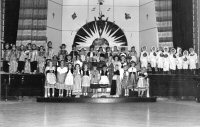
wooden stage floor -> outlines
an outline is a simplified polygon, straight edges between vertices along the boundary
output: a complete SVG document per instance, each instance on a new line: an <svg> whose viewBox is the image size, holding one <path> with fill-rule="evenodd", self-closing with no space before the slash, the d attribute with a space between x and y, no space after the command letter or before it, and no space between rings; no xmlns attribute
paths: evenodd
<svg viewBox="0 0 200 127"><path fill-rule="evenodd" d="M200 127L200 103L193 101L158 100L156 103L126 103L104 104L75 103L38 103L34 100L35 101L10 101L6 102L0 101L0 127Z"/></svg>

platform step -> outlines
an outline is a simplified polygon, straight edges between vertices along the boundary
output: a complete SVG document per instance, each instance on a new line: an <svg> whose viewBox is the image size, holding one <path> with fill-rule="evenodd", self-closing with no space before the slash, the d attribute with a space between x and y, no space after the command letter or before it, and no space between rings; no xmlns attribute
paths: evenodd
<svg viewBox="0 0 200 127"><path fill-rule="evenodd" d="M54 97L50 98L38 97L37 100L37 102L42 102L59 103L122 103L139 102L156 102L157 98L155 97L146 98L134 97L130 97L114 98L60 98Z"/></svg>

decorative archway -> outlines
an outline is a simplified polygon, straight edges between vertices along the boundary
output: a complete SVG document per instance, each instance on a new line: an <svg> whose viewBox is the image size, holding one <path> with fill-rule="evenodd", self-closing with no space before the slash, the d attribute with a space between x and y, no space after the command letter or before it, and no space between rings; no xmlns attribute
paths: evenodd
<svg viewBox="0 0 200 127"><path fill-rule="evenodd" d="M103 20L97 20L90 22L81 27L76 34L74 40L74 45L77 45L81 47L88 47L92 45L99 46L108 46L108 45L112 47L115 46L127 46L127 40L125 35L121 28L114 23L109 21Z"/></svg>

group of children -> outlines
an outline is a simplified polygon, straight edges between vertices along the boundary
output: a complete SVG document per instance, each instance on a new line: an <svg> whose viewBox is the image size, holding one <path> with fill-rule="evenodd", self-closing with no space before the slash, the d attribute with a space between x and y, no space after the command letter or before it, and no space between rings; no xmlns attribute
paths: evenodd
<svg viewBox="0 0 200 127"><path fill-rule="evenodd" d="M109 96L117 97L122 96L129 96L129 91L134 90L138 91L138 95L143 96L145 92L148 97L148 76L147 71L151 70L152 73L166 73L170 72L173 74L178 73L188 73L188 69L194 75L197 68L197 61L198 63L197 55L191 47L188 52L186 49L183 53L181 48L175 49L166 47L157 49L155 46L151 48L150 52L147 51L147 47L142 47L140 55L137 54L134 45L129 52L124 46L119 50L117 46L112 47L96 47L92 45L88 51L85 47L78 50L76 46L72 46L72 51L68 54L65 43L60 46L60 50L56 56L51 41L48 41L46 50L43 46L38 47L34 44L29 43L26 47L22 45L18 48L14 45L12 45L10 50L10 45L6 43L4 47L3 64L3 71L11 73L25 73L29 74L42 73L46 74L45 93L45 97L49 97L51 93L54 97L55 89L59 89L59 96L63 96L63 91L66 90L66 96L70 96L74 95L79 98L81 94L88 97L91 92L93 97L106 96L108 92L110 92ZM52 92L49 92L51 88Z"/></svg>

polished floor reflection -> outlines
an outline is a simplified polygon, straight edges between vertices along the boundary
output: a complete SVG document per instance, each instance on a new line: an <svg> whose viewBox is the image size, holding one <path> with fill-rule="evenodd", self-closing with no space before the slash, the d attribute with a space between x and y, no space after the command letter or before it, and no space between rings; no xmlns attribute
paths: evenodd
<svg viewBox="0 0 200 127"><path fill-rule="evenodd" d="M63 103L39 103L27 101L23 102L15 102L11 101L5 102L0 102L0 127L200 127L200 103L196 103L195 101L162 101L164 100L153 103L135 103L113 104L85 104L75 103L71 104Z"/></svg>

